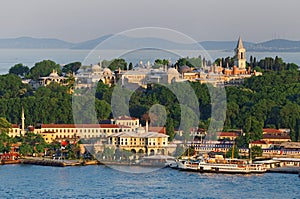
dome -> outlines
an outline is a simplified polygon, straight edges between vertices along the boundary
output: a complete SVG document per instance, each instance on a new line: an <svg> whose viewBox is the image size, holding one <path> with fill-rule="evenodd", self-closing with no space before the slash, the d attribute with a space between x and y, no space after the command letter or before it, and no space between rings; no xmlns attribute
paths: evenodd
<svg viewBox="0 0 300 199"><path fill-rule="evenodd" d="M102 68L98 65L93 65L92 68L92 72L99 72L101 69Z"/></svg>
<svg viewBox="0 0 300 199"><path fill-rule="evenodd" d="M144 128L140 126L141 127L138 127L136 131L138 132L136 133L145 133L145 129Z"/></svg>
<svg viewBox="0 0 300 199"><path fill-rule="evenodd" d="M178 71L174 68L169 68L167 72L169 73L167 74L172 74L177 75L178 73Z"/></svg>
<svg viewBox="0 0 300 199"><path fill-rule="evenodd" d="M103 71L104 74L112 74L112 72L109 68L105 68Z"/></svg>
<svg viewBox="0 0 300 199"><path fill-rule="evenodd" d="M180 73L184 73L191 72L191 68L189 66L183 65L185 66L181 66L180 69Z"/></svg>
<svg viewBox="0 0 300 199"><path fill-rule="evenodd" d="M58 75L56 70L53 70L52 73L50 73L49 77L59 77L59 75Z"/></svg>

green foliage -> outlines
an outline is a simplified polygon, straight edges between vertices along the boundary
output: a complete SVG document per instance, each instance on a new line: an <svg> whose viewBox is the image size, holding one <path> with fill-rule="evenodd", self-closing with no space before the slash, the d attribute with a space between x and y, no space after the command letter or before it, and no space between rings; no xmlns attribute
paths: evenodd
<svg viewBox="0 0 300 199"><path fill-rule="evenodd" d="M226 153L226 158L234 158L239 158L239 151L237 147L233 147L235 148L230 148ZM235 156L233 157L232 156L232 150L234 150L233 155Z"/></svg>
<svg viewBox="0 0 300 199"><path fill-rule="evenodd" d="M43 135L38 134L34 134L34 133L29 132L19 138L19 139L22 143L20 147L20 154L25 156L27 155L31 155L34 153L38 153L36 154L43 153L44 153L46 147L47 149L48 147L48 146L42 136Z"/></svg>
<svg viewBox="0 0 300 199"><path fill-rule="evenodd" d="M81 66L81 62L72 62L74 63L70 63L68 64L63 66L62 71L62 72L67 74L71 73L75 73L79 70Z"/></svg>
<svg viewBox="0 0 300 199"><path fill-rule="evenodd" d="M156 59L154 63L153 69L154 68L160 68L164 66L167 66L169 62L169 61L165 59L161 60L162 59Z"/></svg>
<svg viewBox="0 0 300 199"><path fill-rule="evenodd" d="M108 147L104 147L103 153L102 154L102 158L106 160L113 160L114 154L115 154L115 150L112 146L112 148Z"/></svg>
<svg viewBox="0 0 300 199"><path fill-rule="evenodd" d="M4 98L8 99L15 98L23 97L27 92L31 91L31 89L28 85L24 85L21 78L14 74L9 74L7 75L1 75L0 78L0 98Z"/></svg>
<svg viewBox="0 0 300 199"><path fill-rule="evenodd" d="M133 69L133 65L132 62L130 62L128 68L128 70L132 70Z"/></svg>
<svg viewBox="0 0 300 199"><path fill-rule="evenodd" d="M14 74L19 76L23 76L23 77L27 75L29 72L30 71L28 66L24 66L24 65L20 63L15 65L9 69L9 74Z"/></svg>
<svg viewBox="0 0 300 199"><path fill-rule="evenodd" d="M257 146L253 146L252 148L251 146L251 158L254 159L257 157L261 157L263 152L261 148L262 147Z"/></svg>
<svg viewBox="0 0 300 199"><path fill-rule="evenodd" d="M194 68L198 68L202 67L202 60L201 56L196 57L198 58L195 57L191 58L188 57L184 58L180 58L177 62L177 63L179 67L187 65L188 66Z"/></svg>
<svg viewBox="0 0 300 199"><path fill-rule="evenodd" d="M189 147L184 151L184 155L187 156L194 156L196 152L195 153L195 149L192 145L191 147Z"/></svg>
<svg viewBox="0 0 300 199"><path fill-rule="evenodd" d="M7 133L5 133L5 131L1 129L0 136L0 153L9 152L10 150L10 144L13 143L13 139L9 137ZM1 117L0 119L2 119Z"/></svg>
<svg viewBox="0 0 300 199"><path fill-rule="evenodd" d="M0 118L0 128L1 138L4 138L3 136L8 133L10 128L11 128L11 124L5 119L7 118L1 117ZM1 140L5 141L3 139Z"/></svg>
<svg viewBox="0 0 300 199"><path fill-rule="evenodd" d="M112 71L114 71L120 68L122 70L127 70L127 63L124 59L120 58L121 59L114 59L110 61L105 60L102 62L102 66L105 68L106 67L110 69Z"/></svg>
<svg viewBox="0 0 300 199"><path fill-rule="evenodd" d="M30 72L27 77L31 79L36 80L40 77L48 76L53 70L56 70L59 74L60 72L60 67L58 63L57 65L54 61L48 60L43 60L43 61L36 63L30 70Z"/></svg>
<svg viewBox="0 0 300 199"><path fill-rule="evenodd" d="M172 119L168 118L166 124L166 132L169 137L169 139L168 137L169 141L173 141L173 140L175 136L174 128L174 124Z"/></svg>
<svg viewBox="0 0 300 199"><path fill-rule="evenodd" d="M293 70L297 70L298 68L298 66L296 64L292 63L285 63L282 59L277 56L276 55L275 59L271 57L267 57L263 59L261 59L258 63L254 63L255 65L253 66L258 66L265 71L276 71Z"/></svg>

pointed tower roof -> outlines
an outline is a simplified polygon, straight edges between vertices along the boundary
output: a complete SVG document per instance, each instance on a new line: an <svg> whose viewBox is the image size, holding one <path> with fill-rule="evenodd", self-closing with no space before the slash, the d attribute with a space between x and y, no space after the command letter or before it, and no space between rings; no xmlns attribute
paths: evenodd
<svg viewBox="0 0 300 199"><path fill-rule="evenodd" d="M237 49L239 49L244 48L242 39L240 36L237 44Z"/></svg>

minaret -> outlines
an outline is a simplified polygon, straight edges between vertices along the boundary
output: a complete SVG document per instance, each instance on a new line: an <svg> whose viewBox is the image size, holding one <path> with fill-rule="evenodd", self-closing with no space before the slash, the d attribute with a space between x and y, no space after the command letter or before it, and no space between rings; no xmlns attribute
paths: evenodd
<svg viewBox="0 0 300 199"><path fill-rule="evenodd" d="M146 120L146 129L145 130L147 134L149 129L148 124L148 117Z"/></svg>
<svg viewBox="0 0 300 199"><path fill-rule="evenodd" d="M240 36L239 38L236 49L235 50L236 56L234 64L240 69L245 69L246 67L246 50L243 45L242 39Z"/></svg>
<svg viewBox="0 0 300 199"><path fill-rule="evenodd" d="M25 133L25 120L24 109L22 105L22 115L21 116L22 124L21 129L22 127L21 134L24 135Z"/></svg>

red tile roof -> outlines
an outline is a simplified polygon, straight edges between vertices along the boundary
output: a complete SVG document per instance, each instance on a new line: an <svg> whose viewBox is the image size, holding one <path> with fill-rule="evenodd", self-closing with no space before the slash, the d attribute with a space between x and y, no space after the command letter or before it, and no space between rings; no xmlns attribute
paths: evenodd
<svg viewBox="0 0 300 199"><path fill-rule="evenodd" d="M20 128L18 124L12 124L12 128Z"/></svg>
<svg viewBox="0 0 300 199"><path fill-rule="evenodd" d="M263 133L283 133L283 131L272 128L264 128L263 131Z"/></svg>
<svg viewBox="0 0 300 199"><path fill-rule="evenodd" d="M235 132L219 132L216 134L220 137L238 137L239 135L239 133Z"/></svg>
<svg viewBox="0 0 300 199"><path fill-rule="evenodd" d="M290 139L290 136L288 135L276 135L268 134L264 134L263 137L263 139Z"/></svg>
<svg viewBox="0 0 300 199"><path fill-rule="evenodd" d="M43 124L42 123L41 128L130 128L130 127L122 125L110 124Z"/></svg>
<svg viewBox="0 0 300 199"><path fill-rule="evenodd" d="M166 134L166 128L164 127L149 127L148 131L151 132L155 132L159 133Z"/></svg>
<svg viewBox="0 0 300 199"><path fill-rule="evenodd" d="M251 144L267 144L266 141L260 140L256 141L253 141L249 143Z"/></svg>

